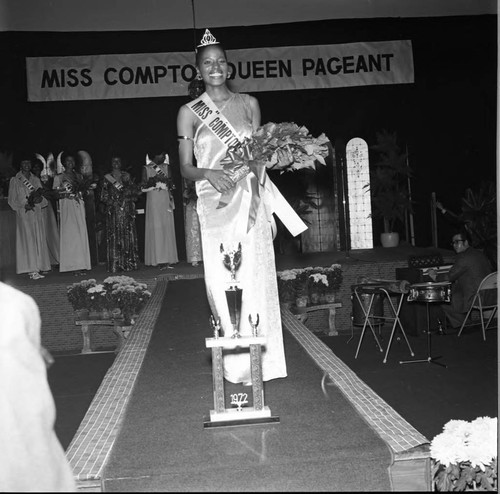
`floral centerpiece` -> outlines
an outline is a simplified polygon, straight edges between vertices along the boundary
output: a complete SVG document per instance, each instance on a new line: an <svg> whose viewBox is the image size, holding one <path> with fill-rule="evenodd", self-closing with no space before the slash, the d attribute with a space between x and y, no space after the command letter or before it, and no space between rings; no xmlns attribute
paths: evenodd
<svg viewBox="0 0 500 494"><path fill-rule="evenodd" d="M109 310L109 306L107 292L103 284L95 284L94 286L90 286L87 291L89 298L89 310L98 312L105 310Z"/></svg>
<svg viewBox="0 0 500 494"><path fill-rule="evenodd" d="M78 283L74 283L67 288L67 295L68 299L72 306L75 311L86 309L89 310L90 308L90 296L88 292L89 288L96 286L96 279L90 279L88 280L84 280Z"/></svg>
<svg viewBox="0 0 500 494"><path fill-rule="evenodd" d="M130 325L134 315L139 313L151 296L151 292L147 290L147 284L137 282L134 278L126 276L112 276L107 278L101 283L97 283L95 279L84 280L69 286L67 291L68 299L75 310L86 309L90 311L109 311L113 316L123 320L124 325Z"/></svg>
<svg viewBox="0 0 500 494"><path fill-rule="evenodd" d="M107 290L110 295L110 302L114 309L120 309L121 315L125 325L130 325L133 321L133 316L141 311L151 296L151 292L147 290L147 285L144 283L140 283L128 276L113 276L105 279L103 285L107 287Z"/></svg>
<svg viewBox="0 0 500 494"><path fill-rule="evenodd" d="M281 302L286 303L291 303L295 301L295 295L296 293L295 288L297 275L294 269L282 271L277 273L278 289L279 297Z"/></svg>
<svg viewBox="0 0 500 494"><path fill-rule="evenodd" d="M318 302L321 296L327 292L329 286L327 277L324 272L314 272L309 274L307 282L309 292L309 296L312 301Z"/></svg>
<svg viewBox="0 0 500 494"><path fill-rule="evenodd" d="M340 264L332 264L330 267L324 268L323 272L325 273L328 281L328 291L337 291L341 286L343 281L343 277L342 270Z"/></svg>
<svg viewBox="0 0 500 494"><path fill-rule="evenodd" d="M451 491L482 490L497 491L497 418L480 417L470 422L462 420L451 420L444 426L443 431L432 440L430 447L430 454L434 461L433 470L433 480L436 491Z"/></svg>

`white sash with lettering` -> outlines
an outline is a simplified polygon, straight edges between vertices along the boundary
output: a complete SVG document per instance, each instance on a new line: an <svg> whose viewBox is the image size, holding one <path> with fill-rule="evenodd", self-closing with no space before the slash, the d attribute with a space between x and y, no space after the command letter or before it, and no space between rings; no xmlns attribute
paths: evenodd
<svg viewBox="0 0 500 494"><path fill-rule="evenodd" d="M227 149L243 141L237 132L217 107L206 92L198 98L187 104L188 108L208 127ZM265 175L265 180L263 185L265 193L263 198L269 212L277 215L292 235L297 236L308 228L271 180Z"/></svg>
<svg viewBox="0 0 500 494"><path fill-rule="evenodd" d="M112 175L106 174L106 178L118 191L122 191L124 187L123 186L122 184L115 179Z"/></svg>

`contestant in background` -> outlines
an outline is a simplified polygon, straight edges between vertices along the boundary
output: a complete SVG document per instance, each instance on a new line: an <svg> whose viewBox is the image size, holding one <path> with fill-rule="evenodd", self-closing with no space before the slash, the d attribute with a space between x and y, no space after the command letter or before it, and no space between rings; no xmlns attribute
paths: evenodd
<svg viewBox="0 0 500 494"><path fill-rule="evenodd" d="M183 179L183 190L184 210L185 232L186 254L187 261L191 263L193 267L197 266L203 259L201 241L201 236L200 225L198 215L196 208L197 202L195 183L191 180Z"/></svg>
<svg viewBox="0 0 500 494"><path fill-rule="evenodd" d="M9 181L8 204L16 213L16 274L29 273L30 279L35 280L45 277L39 272L46 272L51 270L51 265L42 208L47 207L48 203L42 193L43 189L40 179L32 173L32 156L23 156L20 160L20 171Z"/></svg>
<svg viewBox="0 0 500 494"><path fill-rule="evenodd" d="M158 266L162 269L173 268L172 264L176 264L178 260L174 218L174 211L175 205L171 190L172 184L172 179L168 157L165 151L158 147L150 146L147 152L149 159L143 169L142 180L142 189L146 192L145 233L145 244L144 261L146 266Z"/></svg>
<svg viewBox="0 0 500 494"><path fill-rule="evenodd" d="M74 275L85 275L86 271L91 269L91 262L83 196L81 185L84 181L83 176L75 171L76 162L73 153L63 153L61 157L61 164L63 171L55 176L53 186L57 191L59 198L60 222L60 272L69 272L74 271Z"/></svg>
<svg viewBox="0 0 500 494"><path fill-rule="evenodd" d="M140 190L129 173L122 170L122 160L120 156L114 154L111 158L111 171L105 174L101 188L100 199L104 206L104 229L106 245L107 259L106 263L107 271L113 273L138 269L138 244L135 220L136 213L135 202L139 196Z"/></svg>
<svg viewBox="0 0 500 494"><path fill-rule="evenodd" d="M235 185L228 172L223 170L220 162L226 155L227 148L187 105L183 105L178 112L177 124L181 173L185 178L195 181L198 198L197 207L201 227L204 271L207 295L214 318L220 318L223 334L229 337L233 332L225 293L231 276L222 263L221 243L226 250L236 249L241 242L241 265L237 273L237 278L243 291L240 332L241 336L251 336L251 328L247 316L259 314L259 335L266 337L266 345L263 349L262 358L263 380L287 377L278 294L271 224L271 218L263 204L258 208L255 223L247 233L247 227L252 191L250 174ZM230 74L225 51L220 44L213 40L207 44L198 46L196 53L197 83L211 99L218 109L242 137L248 136L260 126L260 108L256 98L246 94L233 93L225 83ZM251 383L249 351L224 353L224 376L230 382L247 384ZM236 191L230 203L222 208L217 208L222 193L234 187ZM199 95L191 87L190 96L196 99ZM198 166L193 166L193 152Z"/></svg>
<svg viewBox="0 0 500 494"><path fill-rule="evenodd" d="M0 312L2 316L0 320L0 415L0 492L63 492L76 491L74 476L54 429L56 414L56 408L47 377L47 368L53 360L49 353L41 346L41 321L38 307L32 297L0 281Z"/></svg>
<svg viewBox="0 0 500 494"><path fill-rule="evenodd" d="M42 173L44 167L42 162L38 159L33 161L32 172L40 179L44 192L43 191L44 196L47 200L47 205L42 207L42 215L44 223L50 260L51 265L55 266L59 265L59 252L60 246L59 229L56 218L55 210L52 204L55 201L53 188L53 177L51 177L46 173Z"/></svg>

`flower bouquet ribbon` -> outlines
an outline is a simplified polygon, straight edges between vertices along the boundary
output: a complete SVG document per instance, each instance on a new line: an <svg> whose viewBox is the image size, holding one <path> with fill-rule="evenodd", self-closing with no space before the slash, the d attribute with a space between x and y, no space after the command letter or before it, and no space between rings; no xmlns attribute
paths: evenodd
<svg viewBox="0 0 500 494"><path fill-rule="evenodd" d="M223 169L231 171L231 180L248 191L247 182L243 180L247 175L251 173L250 182L250 190L251 198L247 226L247 232L252 228L255 223L259 206L261 202L261 187L265 187L267 177L264 164L252 159L252 154L247 142L244 141L231 147L227 150L226 156L221 162ZM236 191L236 187L222 193L217 208L218 209L225 207L230 203Z"/></svg>

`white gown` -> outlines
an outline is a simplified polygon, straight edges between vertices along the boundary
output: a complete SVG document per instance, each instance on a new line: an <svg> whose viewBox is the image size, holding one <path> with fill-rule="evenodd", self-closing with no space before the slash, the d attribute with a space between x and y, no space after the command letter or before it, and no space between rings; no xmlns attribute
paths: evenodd
<svg viewBox="0 0 500 494"><path fill-rule="evenodd" d="M270 222L262 202L259 208L255 224L247 234L247 222L251 196L249 184L250 176L246 176L237 186L232 202L223 208L217 209L221 194L206 180L196 182L198 198L197 208L200 221L205 278L208 299L214 316L220 319L224 335L231 335L233 330L231 324L225 291L230 285L230 271L224 267L221 251L221 243L225 250L236 249L241 241L242 251L241 265L236 274L236 278L243 291L240 327L240 334L250 336L252 330L249 320L249 314L254 320L259 316L258 335L266 337L266 345L262 353L262 368L264 381L287 376L273 246ZM198 168L218 169L226 151L219 140L206 125L201 125L196 132L194 150ZM252 133L252 116L247 94L236 94L220 110L242 137ZM250 381L250 362L248 349L238 353L224 352L224 375L227 380L234 383ZM247 191L242 187L242 183L247 183Z"/></svg>

